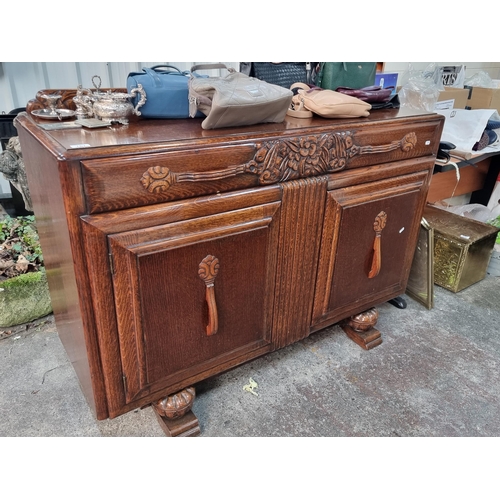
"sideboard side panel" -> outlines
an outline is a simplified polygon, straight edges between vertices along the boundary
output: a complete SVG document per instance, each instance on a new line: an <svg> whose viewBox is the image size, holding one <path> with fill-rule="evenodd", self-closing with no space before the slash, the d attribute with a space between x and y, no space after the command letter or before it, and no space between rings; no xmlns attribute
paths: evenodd
<svg viewBox="0 0 500 500"><path fill-rule="evenodd" d="M79 191L80 181L78 169L72 168L62 159L55 157L22 127L18 127L33 206L45 264L53 309L59 336L78 377L83 392L91 408L99 419L107 418L108 414L103 382L98 345L93 331L92 314L88 302L81 295L87 295L89 288L86 275L82 270L84 260L80 245L78 212L83 210L81 193ZM80 267L81 272L77 278L75 265Z"/></svg>

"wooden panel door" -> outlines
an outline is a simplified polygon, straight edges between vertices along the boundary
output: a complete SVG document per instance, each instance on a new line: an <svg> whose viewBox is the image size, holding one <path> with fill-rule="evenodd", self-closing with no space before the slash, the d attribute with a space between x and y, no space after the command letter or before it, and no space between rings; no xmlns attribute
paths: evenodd
<svg viewBox="0 0 500 500"><path fill-rule="evenodd" d="M270 317L273 295L276 244L272 221L279 203L251 208L158 227L109 236L109 246L114 268L113 281L123 370L126 378L126 398L128 402L162 386L167 387L180 380L193 378L220 365L233 365L254 355L270 350Z"/></svg>
<svg viewBox="0 0 500 500"><path fill-rule="evenodd" d="M114 416L162 397L271 350L271 331L279 224L275 221L279 213L281 192L279 187L271 187L258 193L251 191L204 198L195 203L171 203L149 208L127 210L83 218L88 266L93 279L93 300L110 412Z"/></svg>
<svg viewBox="0 0 500 500"><path fill-rule="evenodd" d="M428 186L429 172L425 171L376 182L330 191L328 196L321 247L312 323L314 330L362 311L366 308L394 297L403 292L406 286L415 246L416 238Z"/></svg>

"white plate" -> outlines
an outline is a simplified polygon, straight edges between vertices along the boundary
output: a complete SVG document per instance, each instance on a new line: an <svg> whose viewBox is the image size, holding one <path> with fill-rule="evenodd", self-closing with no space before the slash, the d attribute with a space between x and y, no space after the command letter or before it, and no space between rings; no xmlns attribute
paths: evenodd
<svg viewBox="0 0 500 500"><path fill-rule="evenodd" d="M72 117L75 115L75 111L66 109L58 109L54 110L48 109L42 109L40 110L33 110L31 113L35 116L39 117L39 118L56 120L61 119Z"/></svg>

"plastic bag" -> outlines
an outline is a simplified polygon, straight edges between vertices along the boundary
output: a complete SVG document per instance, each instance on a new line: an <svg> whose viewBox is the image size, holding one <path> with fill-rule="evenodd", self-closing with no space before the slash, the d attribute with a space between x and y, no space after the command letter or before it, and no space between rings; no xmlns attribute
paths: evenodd
<svg viewBox="0 0 500 500"><path fill-rule="evenodd" d="M401 108L406 108L426 111L427 112L433 112L437 101L439 97L440 89L434 80L434 71L426 68L426 71L415 71L409 63L409 70L403 74L401 80L402 86L398 94Z"/></svg>
<svg viewBox="0 0 500 500"><path fill-rule="evenodd" d="M476 73L467 79L466 79L464 83L466 86L486 88L496 88L497 86L493 81L489 74L483 71L479 71L481 72Z"/></svg>
<svg viewBox="0 0 500 500"><path fill-rule="evenodd" d="M465 205L462 205L446 207L445 210L464 217L482 222L486 222L492 220L492 213L490 209L483 205L479 204L469 204Z"/></svg>

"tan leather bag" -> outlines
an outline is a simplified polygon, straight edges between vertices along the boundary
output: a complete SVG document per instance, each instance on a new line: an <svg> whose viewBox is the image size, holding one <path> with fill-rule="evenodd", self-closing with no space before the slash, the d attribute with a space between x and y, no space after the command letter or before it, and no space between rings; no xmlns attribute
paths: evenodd
<svg viewBox="0 0 500 500"><path fill-rule="evenodd" d="M325 118L337 118L368 117L372 105L360 99L334 91L326 89L315 88L311 88L307 85L300 83L295 83L291 88L298 88L298 93L293 98L292 108L289 112L290 116L301 117L293 113L294 109L306 110L316 114Z"/></svg>
<svg viewBox="0 0 500 500"><path fill-rule="evenodd" d="M190 116L194 117L198 109L206 116L201 125L203 129L212 129L226 127L248 125L269 122L279 123L284 120L293 95L292 91L245 75L221 64L204 64L191 67L191 76L188 83L190 110ZM222 77L200 77L196 76L196 70L219 69L227 69L229 75Z"/></svg>

